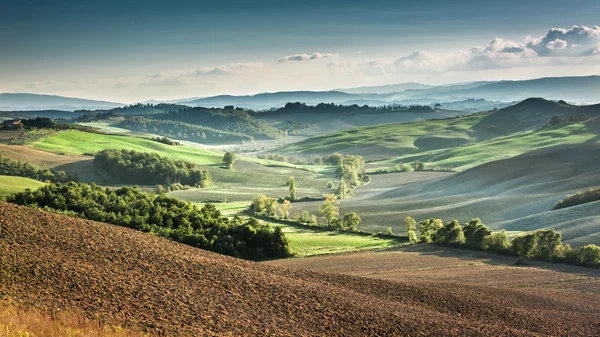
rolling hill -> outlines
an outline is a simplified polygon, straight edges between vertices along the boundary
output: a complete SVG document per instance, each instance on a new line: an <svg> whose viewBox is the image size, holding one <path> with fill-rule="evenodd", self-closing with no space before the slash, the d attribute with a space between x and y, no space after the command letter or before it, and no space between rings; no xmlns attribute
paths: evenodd
<svg viewBox="0 0 600 337"><path fill-rule="evenodd" d="M27 110L63 110L72 111L82 109L108 109L123 106L123 104L103 101L75 98L66 97L51 95L32 94L26 93L2 93L0 96L0 111Z"/></svg>
<svg viewBox="0 0 600 337"><path fill-rule="evenodd" d="M565 335L578 336L592 335L598 328L598 307L591 304L595 295L578 298L562 297L562 292L523 291L518 289L439 283L415 280L409 282L380 280L337 274L326 274L271 266L218 255L124 228L48 213L0 202L0 294L17 299L22 306L38 308L48 312L68 310L99 318L104 322L142 328L158 334L300 336L305 335L352 336L364 335L493 336Z"/></svg>
<svg viewBox="0 0 600 337"><path fill-rule="evenodd" d="M515 105L498 110L492 113L482 113L464 117L379 125L356 128L311 138L303 141L271 150L275 152L308 156L319 154L329 154L335 152L363 155L367 160L378 160L400 157L386 163L412 162L418 160L428 162L433 166L462 169L484 162L479 158L499 159L505 156L515 155L540 147L560 144L562 140L570 144L591 139L600 131L591 120L583 124L570 121L571 116L579 121L579 117L594 118L600 115L600 105L584 106L576 106L561 102L554 102L539 98L530 98ZM538 129L549 124L553 115L561 118L562 122L550 128Z"/></svg>
<svg viewBox="0 0 600 337"><path fill-rule="evenodd" d="M546 97L552 99L579 102L596 103L600 101L600 76L586 76L584 77L551 77L526 80L491 82L476 82L472 84L462 85L450 85L419 90L408 90L398 94L402 97L410 97L414 98L421 97L444 99L460 97L471 98L482 98L490 100L512 101L525 99L529 97Z"/></svg>

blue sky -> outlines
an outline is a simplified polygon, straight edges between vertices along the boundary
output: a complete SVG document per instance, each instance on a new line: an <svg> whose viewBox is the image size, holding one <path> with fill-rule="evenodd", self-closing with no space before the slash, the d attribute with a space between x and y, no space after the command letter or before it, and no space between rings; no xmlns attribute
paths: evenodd
<svg viewBox="0 0 600 337"><path fill-rule="evenodd" d="M437 84L459 81L536 77L545 75L576 75L600 73L598 57L594 50L599 47L600 1L579 0L575 2L547 0L495 1L227 1L54 1L0 0L0 92L38 92L130 102L152 98L163 99L224 93L247 94L264 91L311 89L320 90L342 87L416 81ZM565 31L551 32L550 28L561 28Z"/></svg>

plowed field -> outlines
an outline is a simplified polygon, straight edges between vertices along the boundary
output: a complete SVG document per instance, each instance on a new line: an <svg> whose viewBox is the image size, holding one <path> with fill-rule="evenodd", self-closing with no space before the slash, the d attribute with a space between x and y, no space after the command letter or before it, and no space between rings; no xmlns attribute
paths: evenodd
<svg viewBox="0 0 600 337"><path fill-rule="evenodd" d="M386 279L318 272L239 260L204 251L124 228L47 213L0 202L0 297L14 299L25 306L51 310L64 309L80 311L90 317L100 317L102 321L138 327L171 335L186 333L191 335L354 336L486 336L545 335L594 336L600 329L600 299L594 290L584 294L571 288L529 291L523 288L497 287L477 282L448 282L440 279L420 282L417 277ZM293 265L305 260L297 259L277 263ZM353 255L340 255L350 260Z"/></svg>

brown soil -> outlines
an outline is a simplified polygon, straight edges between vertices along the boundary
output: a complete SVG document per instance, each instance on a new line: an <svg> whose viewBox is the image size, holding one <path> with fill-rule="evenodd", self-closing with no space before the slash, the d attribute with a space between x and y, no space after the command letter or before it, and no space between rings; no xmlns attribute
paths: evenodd
<svg viewBox="0 0 600 337"><path fill-rule="evenodd" d="M244 335L395 336L399 335L454 336L560 335L591 336L600 330L600 311L597 293L593 292L586 296L558 289L553 292L535 291L443 282L421 282L413 278L408 282L401 279L387 280L286 268L236 259L200 250L136 231L105 224L66 217L0 202L0 294L2 298L14 298L26 306L50 310L64 309L80 311L91 317L100 317L103 321L135 326L170 335L181 333L196 335Z"/></svg>

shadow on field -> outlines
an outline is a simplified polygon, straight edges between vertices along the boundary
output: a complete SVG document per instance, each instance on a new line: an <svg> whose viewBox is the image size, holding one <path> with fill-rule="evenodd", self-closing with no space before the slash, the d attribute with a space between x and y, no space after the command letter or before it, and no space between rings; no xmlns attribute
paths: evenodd
<svg viewBox="0 0 600 337"><path fill-rule="evenodd" d="M431 255L439 257L447 258L451 257L460 259L464 261L471 261L496 266L518 266L515 262L519 259L518 257L501 255L485 252L441 246L430 244L419 244L417 245L401 246L379 250L382 252L403 252L418 253L422 255ZM553 271L576 274L587 277L600 278L600 269L577 266L560 263L555 263L539 261L526 260L526 265L519 264L518 267L544 269Z"/></svg>

